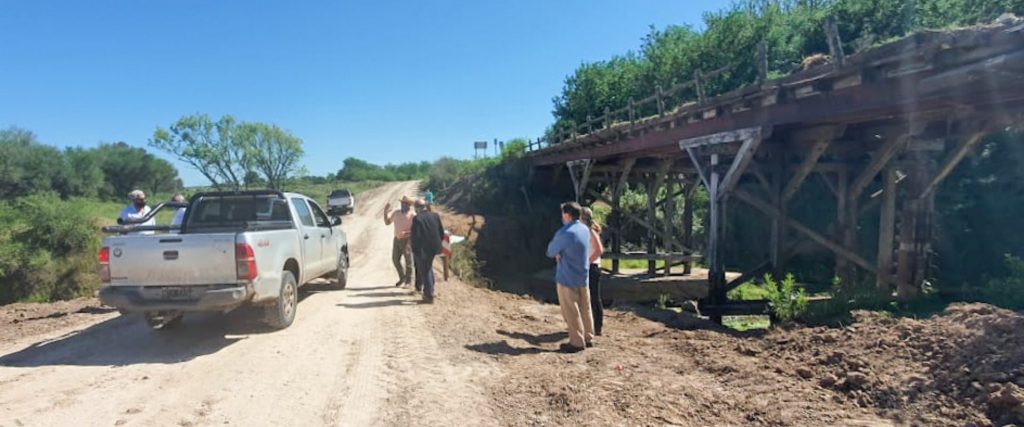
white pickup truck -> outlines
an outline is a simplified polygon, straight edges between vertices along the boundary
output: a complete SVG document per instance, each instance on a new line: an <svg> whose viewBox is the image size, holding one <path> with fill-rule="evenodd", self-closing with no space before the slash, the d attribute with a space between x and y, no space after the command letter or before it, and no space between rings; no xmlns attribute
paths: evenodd
<svg viewBox="0 0 1024 427"><path fill-rule="evenodd" d="M293 322L298 302L298 287L318 278L328 277L333 288L342 289L346 286L349 257L347 238L340 226L341 218L327 216L313 199L298 194L269 191L199 193L191 198L181 227L126 225L103 229L120 235L106 237L99 252L100 274L103 285L99 293L101 302L125 312L142 312L147 322L157 330L178 324L186 311L230 311L244 304L262 305L266 323L275 328L285 328ZM143 234L142 231L154 231L158 234Z"/></svg>

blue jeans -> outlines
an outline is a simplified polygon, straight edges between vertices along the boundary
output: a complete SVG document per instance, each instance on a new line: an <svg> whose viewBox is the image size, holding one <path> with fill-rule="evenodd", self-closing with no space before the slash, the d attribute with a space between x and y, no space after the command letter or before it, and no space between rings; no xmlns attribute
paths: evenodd
<svg viewBox="0 0 1024 427"><path fill-rule="evenodd" d="M433 298L435 293L435 285L434 274L432 266L435 256L426 257L414 256L414 262L416 270L416 290L422 290L426 298Z"/></svg>

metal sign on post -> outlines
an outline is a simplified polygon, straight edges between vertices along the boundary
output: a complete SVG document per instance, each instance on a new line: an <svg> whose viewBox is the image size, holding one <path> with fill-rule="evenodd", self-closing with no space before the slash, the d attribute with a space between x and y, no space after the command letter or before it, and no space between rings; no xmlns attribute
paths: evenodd
<svg viewBox="0 0 1024 427"><path fill-rule="evenodd" d="M484 158L487 154L487 150L488 142L486 141L475 141L474 144L474 158L480 158L480 154L483 153Z"/></svg>

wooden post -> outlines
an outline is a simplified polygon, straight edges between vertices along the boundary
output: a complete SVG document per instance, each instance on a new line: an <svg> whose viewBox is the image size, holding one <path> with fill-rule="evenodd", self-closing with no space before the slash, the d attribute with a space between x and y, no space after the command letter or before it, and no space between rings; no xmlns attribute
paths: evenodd
<svg viewBox="0 0 1024 427"><path fill-rule="evenodd" d="M587 120L586 125L587 129L587 133L589 134L593 132L592 120L593 120L591 115L589 114L588 113L586 120Z"/></svg>
<svg viewBox="0 0 1024 427"><path fill-rule="evenodd" d="M785 235L786 231L784 219L787 212L787 201L783 196L783 183L785 179L785 158L780 152L774 164L774 169L771 175L771 187L773 199L777 209L781 212L781 216L772 220L771 228L769 253L773 271L777 277L781 277L785 272L784 261L784 250L786 243Z"/></svg>
<svg viewBox="0 0 1024 427"><path fill-rule="evenodd" d="M696 188L699 184L699 179L693 179L687 184L688 186L685 196L683 210L683 243L687 249L683 251L692 258L693 252L688 249L693 249L693 222L694 212L693 208L694 194ZM684 263L684 269L683 274L688 275L692 273L692 265L693 263L692 259Z"/></svg>
<svg viewBox="0 0 1024 427"><path fill-rule="evenodd" d="M896 206L896 169L891 166L884 171L884 179L880 218L877 267L880 272L892 274L893 264L893 255L895 234ZM888 296L892 291L884 281L878 280L876 284L877 288Z"/></svg>
<svg viewBox="0 0 1024 427"><path fill-rule="evenodd" d="M698 99L699 104L704 104L706 100L706 95L704 90L703 81L703 76L701 71L702 70L698 69L694 71L694 85L697 93Z"/></svg>
<svg viewBox="0 0 1024 427"><path fill-rule="evenodd" d="M722 235L725 211L724 213L725 198L719 197L720 187L719 154L711 154L709 177L709 195L710 205L708 234L709 294L709 299L712 305L716 305L724 303L726 299L725 290L726 285L723 255ZM721 316L713 316L712 320L721 322Z"/></svg>
<svg viewBox="0 0 1024 427"><path fill-rule="evenodd" d="M848 228L851 227L850 221L848 204L849 200L849 182L845 168L837 170L837 216L836 221L837 227L837 231L844 248L848 250L851 249L845 245L847 232ZM852 283L853 278L850 272L849 261L837 256L835 266L835 275L840 278L841 286L845 289L852 289L854 284Z"/></svg>
<svg viewBox="0 0 1024 427"><path fill-rule="evenodd" d="M656 86L656 101L659 117L664 117L665 109L664 94L662 86L660 84Z"/></svg>
<svg viewBox="0 0 1024 427"><path fill-rule="evenodd" d="M611 127L612 122L610 114L610 110L608 106L607 105L604 109L604 113L603 128L607 129Z"/></svg>
<svg viewBox="0 0 1024 427"><path fill-rule="evenodd" d="M629 175L637 159L629 158L624 161L619 179L613 191L612 205L613 209L613 213L612 217L614 229L612 236L612 254L621 254L621 241L622 239L621 232L623 225L621 207L621 196L628 182ZM620 270L619 260L617 258L612 260L612 270L613 274L618 274Z"/></svg>
<svg viewBox="0 0 1024 427"><path fill-rule="evenodd" d="M763 86L767 80L768 61L767 56L767 44L765 41L761 41L758 45L757 56L757 62L758 74L757 83L759 86Z"/></svg>
<svg viewBox="0 0 1024 427"><path fill-rule="evenodd" d="M633 98L630 98L628 107L630 126L631 130L635 124L636 116L635 102Z"/></svg>
<svg viewBox="0 0 1024 427"><path fill-rule="evenodd" d="M834 17L827 17L825 20L824 25L831 56L835 59L837 65L841 66L845 64L845 56L837 25Z"/></svg>
<svg viewBox="0 0 1024 427"><path fill-rule="evenodd" d="M666 198L664 206L664 213L663 217L664 225L664 233L669 236L674 236L674 231L673 220L675 217L674 182L671 178L666 183ZM666 262L664 272L665 276L671 276L671 262ZM665 245L667 252L671 252L671 247L667 241Z"/></svg>
<svg viewBox="0 0 1024 427"><path fill-rule="evenodd" d="M647 191L647 211L648 223L652 224L656 224L656 210L655 206L657 194L657 185L656 180L650 180L646 183ZM653 230L649 229L647 235L647 253L650 255L655 255L657 251L656 241L656 237ZM656 274L656 259L648 259L648 274L652 276Z"/></svg>

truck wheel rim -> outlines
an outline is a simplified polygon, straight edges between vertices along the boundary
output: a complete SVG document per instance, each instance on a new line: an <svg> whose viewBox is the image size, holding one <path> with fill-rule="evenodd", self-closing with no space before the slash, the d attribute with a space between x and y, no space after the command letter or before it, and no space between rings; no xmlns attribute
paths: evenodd
<svg viewBox="0 0 1024 427"><path fill-rule="evenodd" d="M289 282L285 287L285 295L284 316L287 320L289 318L293 315L295 302L295 289L294 284Z"/></svg>

